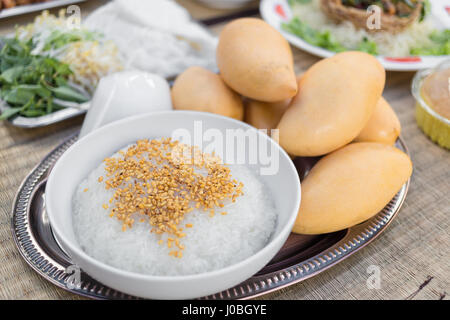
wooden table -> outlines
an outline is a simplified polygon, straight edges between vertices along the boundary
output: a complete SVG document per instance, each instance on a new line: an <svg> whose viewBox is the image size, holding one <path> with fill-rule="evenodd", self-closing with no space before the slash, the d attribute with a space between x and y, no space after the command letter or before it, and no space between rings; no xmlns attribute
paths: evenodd
<svg viewBox="0 0 450 320"><path fill-rule="evenodd" d="M414 101L410 93L410 85L413 73L388 73L387 83L384 95L398 114L402 125L402 135L412 156L414 171L408 196L401 212L382 236L366 248L334 267L311 279L262 297L262 299L449 299L450 289L450 152L443 150L427 139L417 127L414 116ZM82 121L81 117L40 129L24 130L0 122L0 299L81 299L76 296L58 288L41 278L22 260L13 242L10 225L12 200L23 178L45 155L69 135L79 130ZM227 15L234 12L209 9L189 0L179 0L197 20ZM294 48L296 72L302 72L319 59ZM35 14L0 21L0 33L4 34L13 30L14 25L31 22ZM380 268L381 274L381 289L369 289L366 282L369 276L368 268L374 265ZM106 1L91 0L80 5L83 17ZM215 34L222 28L223 23L210 28Z"/></svg>

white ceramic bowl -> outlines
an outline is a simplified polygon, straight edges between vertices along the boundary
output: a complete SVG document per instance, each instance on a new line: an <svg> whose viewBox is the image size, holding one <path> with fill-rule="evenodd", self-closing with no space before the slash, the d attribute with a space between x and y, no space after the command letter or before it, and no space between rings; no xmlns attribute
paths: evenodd
<svg viewBox="0 0 450 320"><path fill-rule="evenodd" d="M72 194L81 181L107 157L136 140L148 138L170 137L175 129L184 128L193 133L195 121L202 120L203 130L214 128L223 132L227 129L255 129L240 121L208 113L185 111L169 111L136 116L109 124L83 137L67 150L54 166L48 180L46 190L46 207L49 219L57 241L79 267L99 281L117 290L136 296L159 299L188 299L216 293L236 285L250 277L262 268L275 256L286 240L293 226L300 204L300 183L297 172L289 156L272 139L260 132L256 133L262 140L275 147L278 152L279 169L276 175L261 175L260 177L268 187L273 198L278 212L276 229L267 245L254 255L240 262L222 269L200 274L184 276L154 276L125 271L105 264L87 255L77 243L72 224Z"/></svg>

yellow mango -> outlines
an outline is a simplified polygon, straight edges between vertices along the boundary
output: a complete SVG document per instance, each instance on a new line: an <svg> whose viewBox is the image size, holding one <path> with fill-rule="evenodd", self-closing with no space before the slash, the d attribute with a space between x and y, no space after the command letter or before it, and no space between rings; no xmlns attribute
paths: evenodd
<svg viewBox="0 0 450 320"><path fill-rule="evenodd" d="M333 232L351 227L368 219L380 211L386 206L412 174L412 164L410 159L405 153L394 147L384 144L369 142L360 142L350 144L320 159L302 183L301 188L301 206L292 232L303 234L319 234Z"/></svg>
<svg viewBox="0 0 450 320"><path fill-rule="evenodd" d="M254 100L250 100L246 101L245 106L245 112L244 121L249 124L259 129L268 129L268 130L276 128L283 114L289 105L291 100L292 99L287 99L280 102L271 103L258 101Z"/></svg>
<svg viewBox="0 0 450 320"><path fill-rule="evenodd" d="M401 130L400 121L392 108L386 100L382 97L379 101L371 117L366 125L355 139L355 141L364 142L378 142L393 145L400 134Z"/></svg>
<svg viewBox="0 0 450 320"><path fill-rule="evenodd" d="M298 156L320 156L333 151L347 144L356 138L368 122L381 96L385 82L385 70L375 57L362 52L344 52L318 62L308 69L299 82L300 89L288 109L284 114L279 124L280 145L289 153Z"/></svg>

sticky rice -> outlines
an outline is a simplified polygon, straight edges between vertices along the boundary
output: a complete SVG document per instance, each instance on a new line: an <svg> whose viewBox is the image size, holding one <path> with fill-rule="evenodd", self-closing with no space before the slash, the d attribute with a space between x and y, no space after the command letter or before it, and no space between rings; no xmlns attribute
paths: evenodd
<svg viewBox="0 0 450 320"><path fill-rule="evenodd" d="M232 265L249 257L259 251L267 244L276 225L276 211L268 189L253 171L245 165L229 165L232 178L243 183L243 194L238 197L236 202L228 201L212 216L203 210L195 209L185 215L181 224L185 235L182 239L184 248L182 258L175 258L168 254L167 238L171 235L151 233L148 222L139 222L138 216L132 227L123 231L122 223L110 215L106 208L114 194L114 189L105 189L105 184L99 181L99 177L105 176L105 162L103 162L80 183L73 197L73 222L75 235L82 249L93 258L120 269L145 274L163 276L188 275L197 274L220 269ZM120 157L119 151L111 157ZM126 151L128 147L121 150Z"/></svg>

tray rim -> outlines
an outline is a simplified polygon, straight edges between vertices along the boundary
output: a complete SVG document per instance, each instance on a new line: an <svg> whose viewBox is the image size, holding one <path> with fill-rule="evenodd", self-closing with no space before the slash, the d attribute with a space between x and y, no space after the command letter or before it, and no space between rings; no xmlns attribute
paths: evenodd
<svg viewBox="0 0 450 320"><path fill-rule="evenodd" d="M370 219L359 225L349 228L343 238L332 246L314 256L289 267L262 275L254 276L232 288L199 299L207 300L238 299L244 300L258 297L292 285L310 278L328 269L349 257L375 240L392 222L400 210L406 198L410 183L409 178L399 191L385 208ZM27 264L43 278L60 288L75 294L93 299L141 299L108 287L96 281L93 287L89 290L89 281L83 288L83 283L79 288L69 289L66 284L70 277L65 271L64 267L55 261L42 250L34 237L28 220L30 208L30 201L41 184L45 182L52 167L58 159L77 139L78 132L69 136L46 155L28 174L21 183L12 203L11 230L15 244L20 254ZM409 150L400 136L397 141L403 151L409 155ZM17 227L16 222L21 219L24 225ZM27 184L32 184L31 190L25 191ZM21 239L18 233L24 232L25 237ZM20 210L23 217L17 217ZM97 285L102 286L95 292ZM388 218L384 211L388 211ZM380 218L381 213L386 215ZM102 294L103 289L107 291ZM85 275L89 275L82 271Z"/></svg>

